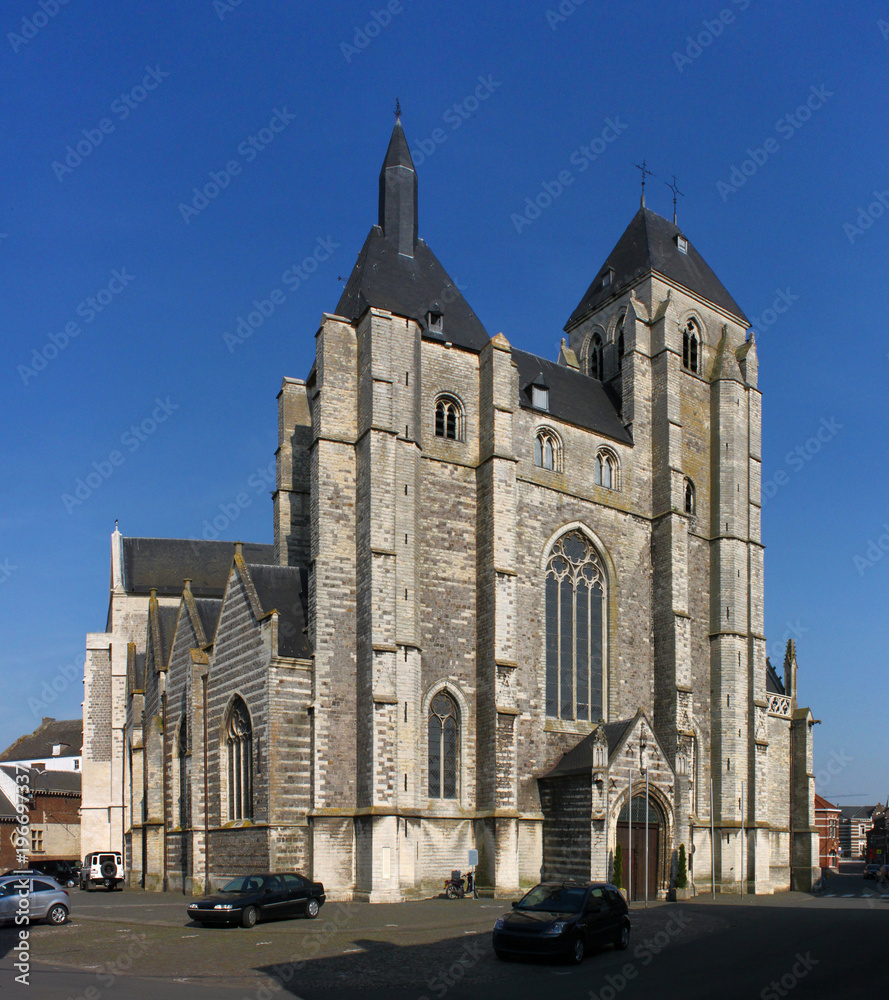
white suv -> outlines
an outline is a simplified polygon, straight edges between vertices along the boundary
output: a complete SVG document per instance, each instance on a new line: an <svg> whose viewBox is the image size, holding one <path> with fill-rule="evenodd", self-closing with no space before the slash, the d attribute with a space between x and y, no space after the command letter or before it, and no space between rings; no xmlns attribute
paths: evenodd
<svg viewBox="0 0 889 1000"><path fill-rule="evenodd" d="M103 852L93 852L85 856L84 862L79 874L81 890L89 890L96 885L103 885L110 891L123 885L125 878L122 857L119 852L107 851Z"/></svg>

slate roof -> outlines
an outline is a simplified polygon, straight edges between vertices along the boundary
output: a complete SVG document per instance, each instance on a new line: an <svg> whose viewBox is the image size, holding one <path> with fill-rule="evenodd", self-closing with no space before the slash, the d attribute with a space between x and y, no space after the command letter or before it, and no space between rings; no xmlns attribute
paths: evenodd
<svg viewBox="0 0 889 1000"><path fill-rule="evenodd" d="M675 224L647 208L640 208L609 255L566 324L564 329L569 330L589 313L647 273L654 271L676 284L694 292L706 300L719 306L749 326L749 320L689 240L687 254L680 251L676 239L677 235L685 235ZM602 277L610 267L614 272L611 282L603 286Z"/></svg>
<svg viewBox="0 0 889 1000"><path fill-rule="evenodd" d="M82 719L68 720L57 720L46 717L33 733L20 737L0 755L0 761L43 760L49 761L53 759L53 745L62 744L60 757L80 756L82 752L83 734L83 726Z"/></svg>
<svg viewBox="0 0 889 1000"><path fill-rule="evenodd" d="M773 693L782 695L786 695L784 684L771 662L767 658L766 677L766 692Z"/></svg>
<svg viewBox="0 0 889 1000"><path fill-rule="evenodd" d="M159 596L179 596L182 592L184 579L191 579L191 589L195 596L222 597L234 555L234 542L179 539L124 537L122 541L123 549L123 582L127 593L147 594L155 587ZM270 564L275 562L274 546L270 544L243 543L242 554L249 563Z"/></svg>
<svg viewBox="0 0 889 1000"><path fill-rule="evenodd" d="M159 626L161 649L154 649L154 669L166 669L168 664L178 619L179 607L175 606L158 605L156 609L158 628ZM149 640L153 642L153 632L149 627Z"/></svg>
<svg viewBox="0 0 889 1000"><path fill-rule="evenodd" d="M552 769L543 776L547 778L578 774L591 771L592 767L592 748L595 737L595 731L585 737L573 748L562 756ZM604 729L608 747L608 757L610 758L628 730L637 719L632 718L627 720L621 720L605 723Z"/></svg>
<svg viewBox="0 0 889 1000"><path fill-rule="evenodd" d="M415 320L425 328L427 312L440 312L443 317L443 336L425 332L425 337L479 352L490 339L484 327L434 254L422 239L418 240L412 257L400 254L379 226L374 226L370 231L337 306L336 314L355 321L370 307L380 308Z"/></svg>
<svg viewBox="0 0 889 1000"><path fill-rule="evenodd" d="M573 368L555 363L526 352L513 348L512 357L518 370L520 405L524 408L534 410L542 415L549 415L627 444L633 444L632 437L621 420L619 400L611 387ZM549 388L549 408L545 412L531 405L530 383L542 374L545 385Z"/></svg>
<svg viewBox="0 0 889 1000"><path fill-rule="evenodd" d="M0 790L0 821L14 821L17 817L16 811L13 804L4 793Z"/></svg>
<svg viewBox="0 0 889 1000"><path fill-rule="evenodd" d="M198 614L199 619L208 643L214 640L216 629L218 622L222 604L221 599L200 598L195 600L195 604Z"/></svg>
<svg viewBox="0 0 889 1000"><path fill-rule="evenodd" d="M29 776L28 785L32 793L57 794L72 794L81 795L82 776L80 771L70 771L28 768L27 771ZM5 773L14 781L17 773L21 775L21 770L14 767L0 765Z"/></svg>
<svg viewBox="0 0 889 1000"><path fill-rule="evenodd" d="M278 637L279 641L278 655L290 657L309 658L312 654L311 646L306 632L308 584L307 570L299 567L273 565L248 565L248 571L263 610L267 614L276 609L279 615Z"/></svg>

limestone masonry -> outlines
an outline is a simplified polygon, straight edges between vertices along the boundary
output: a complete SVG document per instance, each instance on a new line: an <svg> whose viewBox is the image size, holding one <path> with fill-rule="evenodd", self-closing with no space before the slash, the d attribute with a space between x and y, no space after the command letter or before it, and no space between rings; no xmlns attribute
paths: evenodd
<svg viewBox="0 0 889 1000"><path fill-rule="evenodd" d="M131 883L199 893L238 871L299 869L324 882L332 898L385 901L439 892L445 876L479 850L478 885L507 896L546 877L613 878L616 846L621 845L624 883L636 899L671 889L679 844L685 845L694 886L725 892L766 892L808 887L817 871L811 712L797 704L797 653L790 643L781 678L766 660L761 532L761 403L756 345L746 317L681 229L642 205L572 313L555 363L513 348L502 333L491 338L430 249L417 235L417 177L400 123L396 123L380 177L379 224L371 229L335 312L322 316L314 365L305 380L285 377L279 394L274 546L114 536L107 631L88 635L84 701L83 850L124 849Z"/></svg>

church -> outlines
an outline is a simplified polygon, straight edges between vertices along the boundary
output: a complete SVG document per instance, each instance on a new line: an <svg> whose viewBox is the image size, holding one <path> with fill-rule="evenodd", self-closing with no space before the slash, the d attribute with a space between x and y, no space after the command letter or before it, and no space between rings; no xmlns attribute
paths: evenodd
<svg viewBox="0 0 889 1000"><path fill-rule="evenodd" d="M122 849L131 884L200 894L237 872L299 869L324 883L331 898L388 902L438 893L447 874L478 851L478 888L509 897L545 878L612 879L619 845L625 885L634 899L661 897L673 887L680 845L696 891L765 893L810 886L817 872L811 711L798 703L796 650L790 643L781 676L766 659L761 511L761 404L756 343L744 313L679 226L641 205L568 316L555 362L517 349L502 332L491 337L418 231L418 179L400 121L396 122L379 177L379 211L335 309L320 320L314 364L304 378L284 377L279 394L273 545L113 536L106 631L86 636L82 837L84 850Z"/></svg>

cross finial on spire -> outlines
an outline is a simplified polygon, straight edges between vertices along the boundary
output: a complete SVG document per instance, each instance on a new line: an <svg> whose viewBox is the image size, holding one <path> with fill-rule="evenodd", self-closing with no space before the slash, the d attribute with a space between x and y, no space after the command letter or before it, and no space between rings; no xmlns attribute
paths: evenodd
<svg viewBox="0 0 889 1000"><path fill-rule="evenodd" d="M664 182L673 192L673 223L677 225L677 196L685 196L678 188L675 175L673 174L672 183Z"/></svg>
<svg viewBox="0 0 889 1000"><path fill-rule="evenodd" d="M641 207L645 207L645 191L646 175L651 176L655 176L652 171L647 169L647 163L646 159L643 159L643 165L634 164L634 166L642 172L642 180Z"/></svg>
<svg viewBox="0 0 889 1000"><path fill-rule="evenodd" d="M395 106L394 113L396 120L400 121L401 115L402 115L402 111L399 98L396 98L396 102Z"/></svg>

